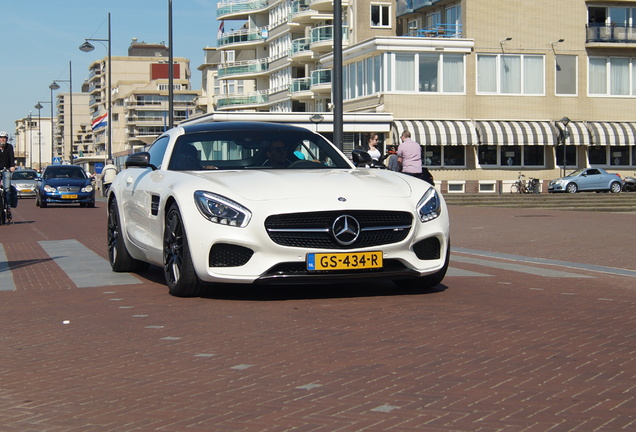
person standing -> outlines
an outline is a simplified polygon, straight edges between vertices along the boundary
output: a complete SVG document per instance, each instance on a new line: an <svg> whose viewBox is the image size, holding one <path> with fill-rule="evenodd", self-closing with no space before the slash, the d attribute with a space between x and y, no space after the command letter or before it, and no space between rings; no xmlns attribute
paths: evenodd
<svg viewBox="0 0 636 432"><path fill-rule="evenodd" d="M421 148L419 144L411 138L411 134L409 130L404 130L401 136L401 142L398 147L397 153L398 159L398 164L401 172L421 179L422 169Z"/></svg>
<svg viewBox="0 0 636 432"><path fill-rule="evenodd" d="M422 152L420 144L412 139L410 131L404 130L401 136L402 143L398 147L397 151L399 170L404 173L421 179L434 186L434 180L428 169L422 167Z"/></svg>
<svg viewBox="0 0 636 432"><path fill-rule="evenodd" d="M4 196L8 207L9 207L11 194L11 175L15 168L14 152L13 147L9 142L8 144L9 134L3 130L0 134L0 170L2 170L2 180Z"/></svg>
<svg viewBox="0 0 636 432"><path fill-rule="evenodd" d="M373 160L378 161L381 159L382 155L380 151L377 146L378 144L379 138L377 133L368 133L367 136L367 147L366 151L367 151Z"/></svg>
<svg viewBox="0 0 636 432"><path fill-rule="evenodd" d="M118 172L117 167L113 164L112 160L108 160L102 171L101 176L102 192L102 196L106 196L107 193L110 186L114 180Z"/></svg>

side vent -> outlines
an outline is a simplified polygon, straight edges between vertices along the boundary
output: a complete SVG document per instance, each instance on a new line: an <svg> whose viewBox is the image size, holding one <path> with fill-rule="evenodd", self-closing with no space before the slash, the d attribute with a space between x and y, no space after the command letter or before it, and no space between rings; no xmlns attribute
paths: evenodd
<svg viewBox="0 0 636 432"><path fill-rule="evenodd" d="M159 208L160 196L156 195L152 195L151 200L151 213L153 216L157 216L159 211Z"/></svg>

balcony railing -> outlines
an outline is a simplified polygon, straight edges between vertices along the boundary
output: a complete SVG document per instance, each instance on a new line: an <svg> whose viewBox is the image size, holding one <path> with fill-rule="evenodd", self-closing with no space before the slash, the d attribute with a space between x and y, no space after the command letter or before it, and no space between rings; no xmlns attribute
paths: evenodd
<svg viewBox="0 0 636 432"><path fill-rule="evenodd" d="M636 43L636 27L617 25L606 25L588 24L586 27L586 42L589 43L597 42L618 43Z"/></svg>
<svg viewBox="0 0 636 432"><path fill-rule="evenodd" d="M223 33L217 41L218 46L221 46L234 43L249 42L259 41L267 39L269 35L268 33L268 29L266 26L255 29L241 29L236 31Z"/></svg>
<svg viewBox="0 0 636 432"><path fill-rule="evenodd" d="M323 85L327 84L331 84L331 69L322 69L316 70L311 72L311 86Z"/></svg>
<svg viewBox="0 0 636 432"><path fill-rule="evenodd" d="M314 43L326 41L333 40L333 26L320 26L322 27L311 28L310 41L312 44ZM348 40L348 26L342 26L342 40L344 41Z"/></svg>
<svg viewBox="0 0 636 432"><path fill-rule="evenodd" d="M425 28L412 31L404 36L417 37L425 37L448 38L462 38L462 24L437 24Z"/></svg>
<svg viewBox="0 0 636 432"><path fill-rule="evenodd" d="M292 93L304 91L309 91L310 89L312 79L310 78L304 77L306 78L297 78L293 79L289 89L290 93Z"/></svg>
<svg viewBox="0 0 636 432"><path fill-rule="evenodd" d="M236 13L253 11L267 7L267 0L221 0L217 5L217 18L221 17L225 15Z"/></svg>
<svg viewBox="0 0 636 432"><path fill-rule="evenodd" d="M299 38L301 39L296 39L292 41L292 45L290 53L290 55L293 55L297 53L310 50L310 38Z"/></svg>
<svg viewBox="0 0 636 432"><path fill-rule="evenodd" d="M229 75L257 73L267 71L269 63L269 59L262 59L258 60L255 60L236 62L228 64L225 66L219 67L218 72L218 77L221 77Z"/></svg>
<svg viewBox="0 0 636 432"><path fill-rule="evenodd" d="M269 91L265 90L259 92L247 94L239 94L231 95L219 96L217 100L217 105L219 108L223 107L239 105L244 105L267 104L269 101Z"/></svg>
<svg viewBox="0 0 636 432"><path fill-rule="evenodd" d="M294 0L296 1L292 1L290 11L290 16L294 16L293 15L311 9L309 8L310 0Z"/></svg>

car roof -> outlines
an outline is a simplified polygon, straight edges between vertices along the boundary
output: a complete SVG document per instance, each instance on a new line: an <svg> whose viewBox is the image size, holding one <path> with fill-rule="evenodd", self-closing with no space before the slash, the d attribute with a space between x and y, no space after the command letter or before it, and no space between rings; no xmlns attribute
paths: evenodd
<svg viewBox="0 0 636 432"><path fill-rule="evenodd" d="M232 121L228 122L213 122L181 126L185 133L190 133L214 131L242 130L253 131L281 131L310 132L310 130L302 127L292 125L266 122L251 122Z"/></svg>

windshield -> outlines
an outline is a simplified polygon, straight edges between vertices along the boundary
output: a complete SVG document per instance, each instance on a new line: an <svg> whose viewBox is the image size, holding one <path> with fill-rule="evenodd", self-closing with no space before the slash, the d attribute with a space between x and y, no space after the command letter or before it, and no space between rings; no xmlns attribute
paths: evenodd
<svg viewBox="0 0 636 432"><path fill-rule="evenodd" d="M235 131L217 131L186 134L178 138L172 154L168 169L175 170L195 170L218 169L222 170L251 169L302 169L351 168L347 160L341 156L333 146L321 136L307 131L295 131L282 134L278 131L237 130Z"/></svg>
<svg viewBox="0 0 636 432"><path fill-rule="evenodd" d="M86 179L87 178L83 169L79 167L67 166L56 166L54 167L49 167L45 170L44 175L44 179L61 178Z"/></svg>
<svg viewBox="0 0 636 432"><path fill-rule="evenodd" d="M35 180L37 176L36 177L36 172L32 171L14 171L12 175L12 180Z"/></svg>
<svg viewBox="0 0 636 432"><path fill-rule="evenodd" d="M583 173L586 169L579 169L577 170L572 172L566 175L566 177L572 177L577 176Z"/></svg>

